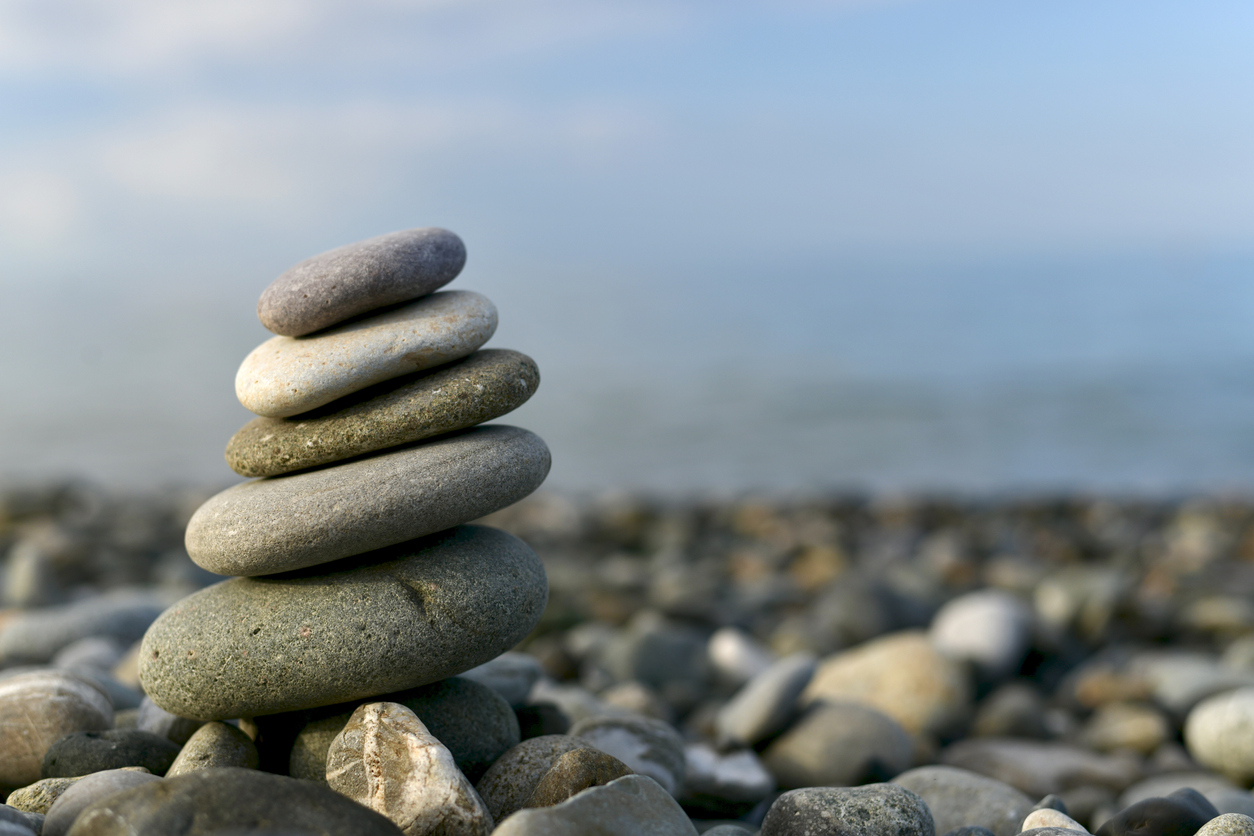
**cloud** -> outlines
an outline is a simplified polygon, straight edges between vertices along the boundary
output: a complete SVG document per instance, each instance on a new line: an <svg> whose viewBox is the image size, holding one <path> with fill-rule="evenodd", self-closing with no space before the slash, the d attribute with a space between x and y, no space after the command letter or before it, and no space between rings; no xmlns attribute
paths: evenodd
<svg viewBox="0 0 1254 836"><path fill-rule="evenodd" d="M191 72L228 62L235 65L300 62L321 66L366 62L376 66L390 62L444 68L531 54L644 32L666 31L689 15L680 8L660 2L617 3L610 0L532 0L526 4L503 0L182 0L174 4L160 0L0 0L0 74L30 75L92 72L124 77L149 76L155 72Z"/></svg>
<svg viewBox="0 0 1254 836"><path fill-rule="evenodd" d="M7 239L6 246L16 249L33 249L61 243L74 234L82 218L83 201L80 186L70 177L54 168L37 164L0 170L0 235Z"/></svg>

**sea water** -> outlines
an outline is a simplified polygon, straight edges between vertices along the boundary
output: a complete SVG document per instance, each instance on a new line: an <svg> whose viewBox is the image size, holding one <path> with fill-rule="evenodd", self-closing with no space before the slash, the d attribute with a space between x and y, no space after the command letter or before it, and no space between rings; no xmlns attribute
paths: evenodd
<svg viewBox="0 0 1254 836"><path fill-rule="evenodd" d="M1083 490L1143 493L1250 490L1254 477L1254 254L1177 256L1138 253L1110 256L897 259L834 257L739 265L698 260L652 268L592 264L469 270L452 285L481 291L498 303L501 327L489 345L523 350L539 362L543 383L532 401L503 421L529 427L547 440L555 458L548 486L561 490L645 489L661 493L957 490L966 492ZM252 347L269 337L253 314L263 278L219 282L63 276L41 281L8 279L0 315L0 351L7 378L0 404L0 482L76 477L118 487L234 483L221 453L229 436L251 417L232 395L235 368Z"/></svg>

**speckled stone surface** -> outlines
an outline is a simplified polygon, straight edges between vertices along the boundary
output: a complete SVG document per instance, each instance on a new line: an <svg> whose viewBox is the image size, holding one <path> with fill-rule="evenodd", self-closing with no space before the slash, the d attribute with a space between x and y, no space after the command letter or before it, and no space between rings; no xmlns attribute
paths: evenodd
<svg viewBox="0 0 1254 836"><path fill-rule="evenodd" d="M254 413L270 417L285 417L303 413L385 380L428 369L469 355L489 340L498 325L496 307L483 295L467 291L443 291L373 316L352 321L309 337L274 337L253 350L244 360L236 374L235 389L241 404Z"/></svg>
<svg viewBox="0 0 1254 836"><path fill-rule="evenodd" d="M506 414L524 403L539 386L539 371L531 357L513 351L488 348L439 369L382 383L294 418L256 418L242 428L227 442L226 461L239 474L251 477L271 476L318 466L471 427Z"/></svg>
<svg viewBox="0 0 1254 836"><path fill-rule="evenodd" d="M261 295L257 311L261 323L274 333L287 336L300 336L325 328L362 313L429 294L455 278L464 266L467 252L461 239L450 231L438 228L419 228L395 232L336 248L301 262L280 275Z"/></svg>
<svg viewBox="0 0 1254 836"><path fill-rule="evenodd" d="M467 522L513 503L535 491L549 471L550 453L542 440L526 430L502 425L480 427L340 465L240 484L213 496L196 511L188 525L184 541L189 555L200 566L218 574L254 576L294 570L389 546Z"/></svg>
<svg viewBox="0 0 1254 836"><path fill-rule="evenodd" d="M299 710L410 688L443 679L487 661L519 642L537 623L547 600L547 582L542 564L530 547L509 534L482 526L463 526L328 567L267 578L234 578L191 595L167 610L150 628L141 645L140 678L151 700L174 714L202 719L225 719Z"/></svg>
<svg viewBox="0 0 1254 836"><path fill-rule="evenodd" d="M782 794L769 808L760 830L761 836L804 836L821 833L825 836L934 836L936 829L928 806L918 795L894 784L880 783L857 787L816 787L796 789Z"/></svg>

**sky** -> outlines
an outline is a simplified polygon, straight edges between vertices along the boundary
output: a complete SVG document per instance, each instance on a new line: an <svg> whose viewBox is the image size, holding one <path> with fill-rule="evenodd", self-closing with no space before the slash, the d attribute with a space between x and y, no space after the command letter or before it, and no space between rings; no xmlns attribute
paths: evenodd
<svg viewBox="0 0 1254 836"><path fill-rule="evenodd" d="M1254 304L1242 278L1254 251L1254 7L1240 2L905 0L784 0L777 2L402 0L0 0L0 292L0 346L24 392L0 409L9 428L42 428L44 454L0 448L11 472L82 467L102 479L124 478L120 461L148 456L164 478L247 415L228 406L234 365L266 335L251 315L259 291L292 263L344 243L412 226L442 225L461 234L471 255L460 285L487 293L502 310L498 344L533 351L556 391L538 421L571 438L584 464L553 475L570 483L613 482L622 460L600 460L587 424L605 421L609 400L574 425L574 400L589 389L654 393L636 446L667 432L666 406L738 370L752 378L719 419L746 434L761 400L779 396L779 380L943 383L955 368L970 375L1069 374L1160 365L1165 358L1254 359L1243 325ZM131 428L157 421L170 450L155 454ZM660 461L683 460L686 429L654 452ZM780 452L765 446L748 456L787 470ZM747 484L758 464L708 482ZM115 449L114 460L52 449ZM84 432L51 417L81 412ZM726 458L726 446L691 456Z"/></svg>

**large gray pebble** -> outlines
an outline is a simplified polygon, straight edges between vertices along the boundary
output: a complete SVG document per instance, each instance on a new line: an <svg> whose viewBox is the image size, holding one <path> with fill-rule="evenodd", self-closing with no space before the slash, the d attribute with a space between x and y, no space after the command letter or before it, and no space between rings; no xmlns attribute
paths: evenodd
<svg viewBox="0 0 1254 836"><path fill-rule="evenodd" d="M763 763L783 789L791 789L815 786L849 786L890 779L911 766L914 745L911 738L897 722L883 713L856 703L821 703L815 703L763 752Z"/></svg>
<svg viewBox="0 0 1254 836"><path fill-rule="evenodd" d="M5 754L0 760L0 790L10 790L26 786L40 779L44 755L51 745L65 735L81 731L103 730L112 727L113 709L107 697L97 686L71 674L49 670L16 674L0 681L0 751Z"/></svg>
<svg viewBox="0 0 1254 836"><path fill-rule="evenodd" d="M445 291L303 338L276 336L254 349L241 364L235 379L235 391L242 406L265 417L286 417L303 413L383 381L442 365L473 353L491 337L497 326L497 309L487 298L469 291Z"/></svg>
<svg viewBox="0 0 1254 836"><path fill-rule="evenodd" d="M719 710L716 720L716 728L721 745L754 745L780 731L792 716L798 699L814 674L818 659L813 654L802 652L779 660L751 680Z"/></svg>
<svg viewBox="0 0 1254 836"><path fill-rule="evenodd" d="M42 836L63 836L87 806L122 791L161 779L156 775L132 770L110 769L84 776L60 795L47 812Z"/></svg>
<svg viewBox="0 0 1254 836"><path fill-rule="evenodd" d="M466 249L460 238L448 230L430 227L395 232L336 248L303 261L284 272L262 292L256 311L262 324L274 333L293 337L305 335L374 309L420 297L433 292L456 277L465 263Z"/></svg>
<svg viewBox="0 0 1254 836"><path fill-rule="evenodd" d="M815 787L792 790L781 795L771 806L762 823L761 836L807 836L820 833L830 836L934 836L936 829L927 804L916 794L894 784L872 784L855 788Z"/></svg>
<svg viewBox="0 0 1254 836"><path fill-rule="evenodd" d="M509 534L483 526L462 526L383 550L326 571L328 567L266 578L235 578L193 594L164 613L146 635L141 654L140 678L152 700L174 714L208 720L258 716L334 704L442 680L494 657L518 643L537 624L548 597L543 566L531 548Z"/></svg>
<svg viewBox="0 0 1254 836"><path fill-rule="evenodd" d="M74 642L88 637L107 638L127 645L139 639L168 603L165 597L155 592L124 590L107 592L69 604L26 611L8 620L0 631L0 663L8 666L24 663L47 663L62 649Z"/></svg>
<svg viewBox="0 0 1254 836"><path fill-rule="evenodd" d="M183 836L200 836L228 832L300 834L306 836L396 836L402 831L384 817L321 785L248 769L226 768L198 771L141 785L100 800L85 809L69 831L70 836L168 836L173 832Z"/></svg>
<svg viewBox="0 0 1254 836"><path fill-rule="evenodd" d="M949 601L938 611L931 624L929 636L940 651L954 658L972 663L985 679L999 679L1014 673L1022 664L1032 640L1033 612L1030 605L1018 597L1002 590L987 589L961 595Z"/></svg>
<svg viewBox="0 0 1254 836"><path fill-rule="evenodd" d="M187 554L202 567L221 574L255 576L290 571L345 558L431 534L483 516L527 496L542 483L550 468L550 452L541 439L527 430L494 424L328 468L242 483L213 496L196 511L186 529Z"/></svg>
<svg viewBox="0 0 1254 836"><path fill-rule="evenodd" d="M965 825L976 825L987 828L999 836L1016 836L1023 820L1034 807L1033 799L1008 784L964 769L936 765L915 768L897 776L893 781L917 794L925 801L933 816L937 832L944 833Z"/></svg>
<svg viewBox="0 0 1254 836"><path fill-rule="evenodd" d="M568 734L619 759L635 772L652 778L672 795L677 795L681 792L686 769L683 740L677 731L667 723L656 719L636 716L588 718L573 725Z"/></svg>
<svg viewBox="0 0 1254 836"><path fill-rule="evenodd" d="M628 775L601 786L592 787L559 804L547 807L522 809L500 822L492 836L696 836L697 831L678 803L652 779L641 775Z"/></svg>

